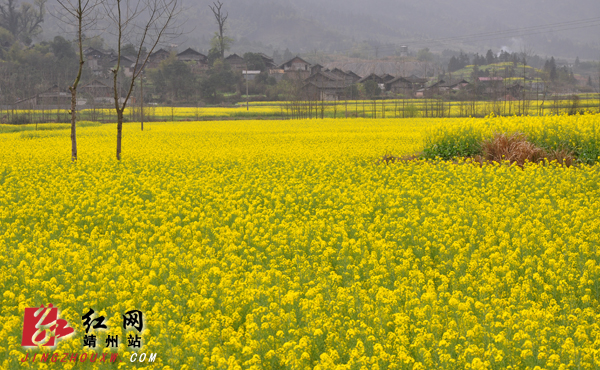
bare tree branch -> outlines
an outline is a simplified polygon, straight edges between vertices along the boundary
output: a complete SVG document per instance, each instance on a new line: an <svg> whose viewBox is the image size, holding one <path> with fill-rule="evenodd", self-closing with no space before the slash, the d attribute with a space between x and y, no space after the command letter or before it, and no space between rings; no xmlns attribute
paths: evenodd
<svg viewBox="0 0 600 370"><path fill-rule="evenodd" d="M111 21L116 31L117 43L117 66L111 70L113 74L113 90L115 107L117 114L117 160L121 160L122 128L124 111L132 94L136 80L143 71L158 45L168 36L172 39L182 33L174 25L174 21L181 12L179 0L142 0L138 1L128 0L107 0L105 7L107 16ZM137 51L135 60L132 66L131 80L128 84L126 93L121 98L118 87L118 78L121 67L122 48L125 39L135 46Z"/></svg>
<svg viewBox="0 0 600 370"><path fill-rule="evenodd" d="M228 18L228 13L221 10L224 4L219 1L214 2L212 6L209 5L209 7L212 11L215 17L219 30L217 35L220 55L223 60L226 47L226 42L224 34L225 30L226 22Z"/></svg>
<svg viewBox="0 0 600 370"><path fill-rule="evenodd" d="M18 38L27 43L31 42L31 38L41 32L41 23L43 23L45 12L45 4L47 0L35 0L33 5L29 3L21 3L17 9L18 0L7 0L4 2L0 3L0 26L6 29L16 38Z"/></svg>
<svg viewBox="0 0 600 370"><path fill-rule="evenodd" d="M57 0L59 7L53 15L62 20L67 24L76 26L77 34L79 58L78 72L73 82L69 88L71 95L71 154L72 161L77 161L76 120L77 90L81 77L84 63L85 63L83 51L83 32L96 23L99 16L97 9L103 0Z"/></svg>

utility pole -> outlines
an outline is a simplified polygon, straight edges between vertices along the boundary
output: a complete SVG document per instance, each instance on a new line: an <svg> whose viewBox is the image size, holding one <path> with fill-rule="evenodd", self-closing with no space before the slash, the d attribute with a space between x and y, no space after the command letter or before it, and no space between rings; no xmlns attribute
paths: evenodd
<svg viewBox="0 0 600 370"><path fill-rule="evenodd" d="M246 62L246 71L245 75L246 83L246 93L247 107L247 111L249 111L249 97L248 80L248 66Z"/></svg>

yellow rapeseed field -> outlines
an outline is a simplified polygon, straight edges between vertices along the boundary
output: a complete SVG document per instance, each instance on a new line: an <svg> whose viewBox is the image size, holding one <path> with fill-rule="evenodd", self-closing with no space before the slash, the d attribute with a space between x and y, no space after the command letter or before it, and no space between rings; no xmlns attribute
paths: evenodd
<svg viewBox="0 0 600 370"><path fill-rule="evenodd" d="M486 134L490 127L527 127L531 133L550 124L579 133L592 133L600 115L566 117L459 119L341 119L335 120L150 123L142 133L134 122L124 125L123 161L115 161L116 125L81 127L78 132L79 162L71 164L69 130L33 131L0 134L0 349L0 368L299 369L600 369L600 166L526 165L524 169L502 165L474 166L431 161L374 164L383 154L406 155L423 149L425 136L446 127L481 127ZM22 347L25 309L52 303L76 333L58 340L55 348ZM92 308L108 328L92 328L98 339L97 353L118 354L118 362L79 361L95 352L83 343L86 330L82 317ZM134 350L127 343L122 314L130 310L143 311L142 349ZM155 362L130 363L144 353L156 353ZM119 336L118 348L105 347L108 336ZM61 354L56 362L40 360L42 354Z"/></svg>

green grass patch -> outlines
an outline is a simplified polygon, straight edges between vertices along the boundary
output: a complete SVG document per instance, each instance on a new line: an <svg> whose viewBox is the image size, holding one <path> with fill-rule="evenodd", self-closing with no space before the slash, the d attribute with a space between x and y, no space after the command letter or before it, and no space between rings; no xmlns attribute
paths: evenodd
<svg viewBox="0 0 600 370"><path fill-rule="evenodd" d="M494 117L487 117L485 121L477 120L466 120L463 124L439 125L425 134L424 147L421 157L427 159L435 159L450 160L469 157L485 156L485 146L500 135L511 136L520 135L528 142L547 153L570 153L574 158L574 163L587 164L593 164L600 161L600 115L585 114L581 115L537 117L534 124L524 122L521 126L518 118Z"/></svg>

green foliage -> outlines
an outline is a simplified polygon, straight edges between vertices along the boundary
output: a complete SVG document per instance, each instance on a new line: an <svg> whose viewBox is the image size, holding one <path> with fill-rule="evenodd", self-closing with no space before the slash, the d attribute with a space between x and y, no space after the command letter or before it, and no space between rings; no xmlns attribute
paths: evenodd
<svg viewBox="0 0 600 370"><path fill-rule="evenodd" d="M217 60L206 74L204 78L200 81L200 89L203 98L211 102L217 102L219 99L219 93L230 92L235 91L235 85L240 81L239 77L233 72L228 64L220 60Z"/></svg>
<svg viewBox="0 0 600 370"><path fill-rule="evenodd" d="M184 62L177 59L175 55L172 55L161 63L157 69L149 71L149 76L154 86L155 92L161 96L161 100L181 101L193 95L198 86L196 77L192 72L190 67Z"/></svg>
<svg viewBox="0 0 600 370"><path fill-rule="evenodd" d="M46 0L34 0L33 4L26 2L9 1L3 0L0 6L0 26L10 32L14 38L20 40L23 44L27 45L31 44L33 37L41 33L42 30L41 25L43 23L45 15L45 6Z"/></svg>
<svg viewBox="0 0 600 370"><path fill-rule="evenodd" d="M420 111L418 107L412 104L409 104L404 110L404 112L403 117L410 118L418 117Z"/></svg>
<svg viewBox="0 0 600 370"><path fill-rule="evenodd" d="M10 47L14 42L14 38L12 34L7 30L4 28L0 27L0 49L2 53L0 57L4 58L4 52L10 48Z"/></svg>
<svg viewBox="0 0 600 370"><path fill-rule="evenodd" d="M102 50L105 49L105 42L103 38L97 35L89 38L84 36L82 44L84 48L93 48L98 50ZM127 45L124 46L127 47Z"/></svg>
<svg viewBox="0 0 600 370"><path fill-rule="evenodd" d="M273 76L269 76L268 72L261 72L259 76L257 78L257 82L260 83L265 84L263 85L273 86L277 84L277 80Z"/></svg>
<svg viewBox="0 0 600 370"><path fill-rule="evenodd" d="M209 66L212 67L217 60L221 59L221 55L218 48L212 47L209 51L209 52L207 57Z"/></svg>
<svg viewBox="0 0 600 370"><path fill-rule="evenodd" d="M121 51L122 55L129 56L137 56L138 52L139 51L137 47L130 43L128 43L121 48ZM146 47L142 47L142 51L141 49L142 54L145 54L147 51Z"/></svg>
<svg viewBox="0 0 600 370"><path fill-rule="evenodd" d="M524 126L518 129L525 134L527 141L550 153L561 150L573 153L577 163L590 164L598 162L600 157L600 124L594 123L590 128L583 130L575 125L563 125L560 120L550 119L541 128ZM428 132L425 138L423 157L429 159L439 158L445 160L462 157L470 157L482 154L482 143L494 136L495 133L502 132L510 135L515 133L514 128L505 127L501 119L496 117L495 121L490 121L483 125L476 126L470 122L458 127L447 128L442 126ZM576 115L577 119L590 119L588 115Z"/></svg>
<svg viewBox="0 0 600 370"><path fill-rule="evenodd" d="M380 95L381 94L381 90L376 82L372 80L370 80L363 83L365 93L368 98L373 98Z"/></svg>
<svg viewBox="0 0 600 370"><path fill-rule="evenodd" d="M248 71L249 70L257 70L264 71L266 70L266 66L263 59L259 54L255 53L247 52L249 53L245 53L243 57L246 63Z"/></svg>
<svg viewBox="0 0 600 370"><path fill-rule="evenodd" d="M45 91L53 87L66 91L66 87L72 82L77 73L78 59L72 44L61 36L57 36L51 42L43 41L25 49L20 42L14 42L10 47L6 46L13 36L5 30L0 29L0 55L3 60L1 64L2 73L4 77L0 79L0 88L4 104L10 104L19 99L30 97ZM90 70L84 66L84 75Z"/></svg>
<svg viewBox="0 0 600 370"><path fill-rule="evenodd" d="M211 50L214 49L218 52L220 57L222 57L226 51L230 50L231 46L234 42L234 39L233 39L224 35L222 39L221 38L218 32L215 32L215 33L211 41Z"/></svg>
<svg viewBox="0 0 600 370"><path fill-rule="evenodd" d="M596 122L593 126L592 130L584 134L572 126L561 125L559 121L554 121L547 125L543 131L533 131L528 133L528 140L540 147L549 151L560 149L566 149L574 154L578 162L586 164L592 164L598 162L600 157L600 125ZM576 115L576 117L590 117L585 115Z"/></svg>
<svg viewBox="0 0 600 370"><path fill-rule="evenodd" d="M60 60L66 60L78 58L73 48L72 44L61 36L55 36L53 42L49 45L54 55Z"/></svg>
<svg viewBox="0 0 600 370"><path fill-rule="evenodd" d="M475 127L467 125L457 130L450 130L440 129L430 132L426 138L425 143L425 147L423 151L423 157L429 159L439 158L445 160L449 160L458 157L470 157L481 153L481 147L482 135Z"/></svg>

